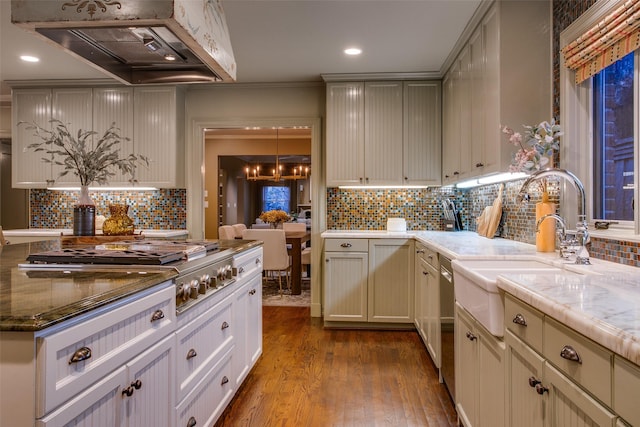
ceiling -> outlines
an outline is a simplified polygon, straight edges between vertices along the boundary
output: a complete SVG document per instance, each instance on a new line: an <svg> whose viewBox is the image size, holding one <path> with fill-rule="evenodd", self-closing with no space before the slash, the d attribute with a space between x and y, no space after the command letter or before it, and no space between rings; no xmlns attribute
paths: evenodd
<svg viewBox="0 0 640 427"><path fill-rule="evenodd" d="M460 36L482 0L222 0L237 66L237 82L298 82L321 81L321 74L340 73L363 73L424 72L442 74L442 68ZM10 91L4 82L18 80L101 79L108 78L105 74L89 65L10 23L10 0L0 0L0 94L6 99ZM26 53L41 57L40 63L24 63L17 56ZM356 46L364 51L359 57L349 57L343 53L344 48Z"/></svg>

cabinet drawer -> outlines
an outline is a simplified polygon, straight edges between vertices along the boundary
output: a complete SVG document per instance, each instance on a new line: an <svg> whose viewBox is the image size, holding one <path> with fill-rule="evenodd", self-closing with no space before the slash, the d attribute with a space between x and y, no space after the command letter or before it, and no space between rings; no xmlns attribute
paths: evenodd
<svg viewBox="0 0 640 427"><path fill-rule="evenodd" d="M416 246L416 254L431 266L437 270L439 270L438 253L434 250L422 244L418 243Z"/></svg>
<svg viewBox="0 0 640 427"><path fill-rule="evenodd" d="M232 348L219 358L219 362L209 371L205 374L201 381L193 388L185 399L176 407L176 426L185 426L189 425L204 426L212 426L225 408L233 396L234 391L232 378L233 374L232 370L233 364L232 358L234 349Z"/></svg>
<svg viewBox="0 0 640 427"><path fill-rule="evenodd" d="M227 298L182 328L177 333L177 371L178 401L182 400L185 396L202 377L204 372L212 366L216 358L232 343L234 326L232 316L232 298Z"/></svg>
<svg viewBox="0 0 640 427"><path fill-rule="evenodd" d="M325 252L368 252L368 239L325 239Z"/></svg>
<svg viewBox="0 0 640 427"><path fill-rule="evenodd" d="M263 249L260 247L248 251L233 258L233 267L237 269L237 276L238 280L250 276L256 272L260 272L262 268L263 258Z"/></svg>
<svg viewBox="0 0 640 427"><path fill-rule="evenodd" d="M38 352L37 361L39 375L37 379L37 401L36 416L41 417L62 403L124 364L140 351L147 348L175 330L176 317L175 300L175 286L170 286L110 310L53 334L37 339Z"/></svg>
<svg viewBox="0 0 640 427"><path fill-rule="evenodd" d="M544 327L543 354L549 361L577 383L581 385L606 404L611 406L612 400L612 353L595 343L562 325L554 320L546 317ZM569 360L573 352L576 360Z"/></svg>
<svg viewBox="0 0 640 427"><path fill-rule="evenodd" d="M640 426L640 411L638 408L638 396L640 396L640 367L639 367L620 357L614 356L614 398L613 409L629 423L635 426Z"/></svg>
<svg viewBox="0 0 640 427"><path fill-rule="evenodd" d="M535 309L505 293L505 322L506 328L519 338L526 342L538 352L542 352L543 316L543 314Z"/></svg>

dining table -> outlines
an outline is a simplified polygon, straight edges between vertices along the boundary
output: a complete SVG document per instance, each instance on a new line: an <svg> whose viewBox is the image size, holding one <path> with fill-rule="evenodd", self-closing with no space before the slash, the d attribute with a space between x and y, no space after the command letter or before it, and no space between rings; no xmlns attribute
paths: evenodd
<svg viewBox="0 0 640 427"><path fill-rule="evenodd" d="M291 295L301 295L301 274L302 268L301 264L302 244L310 241L311 235L310 231L291 231L285 230L286 243L290 246L289 253L291 256Z"/></svg>

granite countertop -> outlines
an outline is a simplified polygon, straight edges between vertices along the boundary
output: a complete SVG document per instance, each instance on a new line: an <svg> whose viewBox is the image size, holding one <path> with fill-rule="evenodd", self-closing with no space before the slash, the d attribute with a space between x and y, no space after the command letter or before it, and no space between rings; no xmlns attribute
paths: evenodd
<svg viewBox="0 0 640 427"><path fill-rule="evenodd" d="M48 271L20 268L18 264L25 264L27 256L31 253L60 249L60 239L0 246L0 331L35 331L43 329L160 284L177 276L177 271L172 267L159 268L152 266L147 267L109 266L99 271ZM220 250L215 256L226 257L250 249L261 243L250 241L228 241L220 240Z"/></svg>
<svg viewBox="0 0 640 427"><path fill-rule="evenodd" d="M458 232L420 231L401 233L388 233L384 231L355 231L333 230L322 233L322 238L413 238L431 247L451 259L538 259L565 269L563 273L546 273L506 274L498 276L498 288L511 294L633 363L640 365L640 269L591 258L592 266L577 266L561 260L556 253L538 253L534 245L498 238L490 239L480 236L474 232L462 231Z"/></svg>

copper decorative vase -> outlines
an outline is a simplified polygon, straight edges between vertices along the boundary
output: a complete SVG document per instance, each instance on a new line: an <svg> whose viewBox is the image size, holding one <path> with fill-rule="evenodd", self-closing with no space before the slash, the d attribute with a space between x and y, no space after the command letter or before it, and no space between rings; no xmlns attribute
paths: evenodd
<svg viewBox="0 0 640 427"><path fill-rule="evenodd" d="M109 205L110 217L105 220L103 224L103 235L130 235L134 234L134 222L132 218L127 215L129 206L125 204L113 204Z"/></svg>

